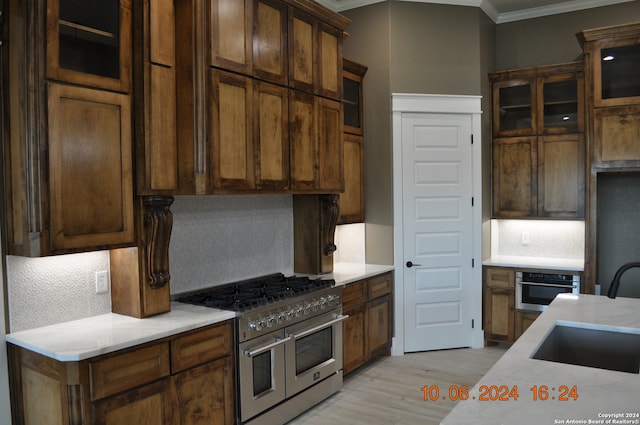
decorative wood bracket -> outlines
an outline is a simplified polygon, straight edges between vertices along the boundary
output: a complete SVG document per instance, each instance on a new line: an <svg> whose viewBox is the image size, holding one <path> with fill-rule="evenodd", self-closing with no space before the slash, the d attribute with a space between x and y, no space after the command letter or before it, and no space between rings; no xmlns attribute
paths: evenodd
<svg viewBox="0 0 640 425"><path fill-rule="evenodd" d="M321 236L323 243L323 255L331 257L337 248L334 242L335 230L339 214L339 195L335 194L327 194L321 196L322 214L321 218L322 222L321 230L322 234Z"/></svg>
<svg viewBox="0 0 640 425"><path fill-rule="evenodd" d="M143 213L143 226L144 232L142 238L147 265L146 270L146 282L152 288L156 289L161 288L170 282L169 250L170 238L172 229L173 219L172 213L169 208L175 199L171 196L143 196L142 200L144 212Z"/></svg>

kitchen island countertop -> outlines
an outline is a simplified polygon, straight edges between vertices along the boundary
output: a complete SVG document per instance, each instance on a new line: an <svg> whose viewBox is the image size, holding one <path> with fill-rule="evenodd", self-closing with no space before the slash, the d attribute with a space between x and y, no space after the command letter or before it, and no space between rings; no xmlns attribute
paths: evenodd
<svg viewBox="0 0 640 425"><path fill-rule="evenodd" d="M534 425L581 423L640 424L640 406L638 399L640 392L640 374L613 371L596 368L532 359L532 355L556 323L580 327L615 330L640 334L640 300L628 298L610 299L604 296L560 294L489 371L468 393L468 399L459 402L440 424L445 425L454 425L470 423L482 425ZM518 398L506 396L504 401L495 400L501 386L505 386L510 391L517 386ZM449 388L439 388L440 395L449 397ZM485 400L480 400L482 392L486 387ZM534 400L536 393L539 400Z"/></svg>

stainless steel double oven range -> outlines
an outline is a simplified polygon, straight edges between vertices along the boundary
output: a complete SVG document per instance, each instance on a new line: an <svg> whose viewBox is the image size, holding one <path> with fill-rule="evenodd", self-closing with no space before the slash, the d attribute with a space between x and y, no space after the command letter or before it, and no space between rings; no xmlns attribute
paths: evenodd
<svg viewBox="0 0 640 425"><path fill-rule="evenodd" d="M311 279L307 277L295 276L286 277L282 274L274 274L255 279L219 286L181 296L176 301L237 311L236 330L236 354L238 407L237 412L239 424L281 425L338 391L342 386L342 321L348 317L342 315L342 286L335 286L333 279Z"/></svg>

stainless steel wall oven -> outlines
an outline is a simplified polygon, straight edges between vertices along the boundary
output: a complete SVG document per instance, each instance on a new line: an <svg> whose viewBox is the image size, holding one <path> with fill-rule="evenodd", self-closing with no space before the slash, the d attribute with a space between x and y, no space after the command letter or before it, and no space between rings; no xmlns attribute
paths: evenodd
<svg viewBox="0 0 640 425"><path fill-rule="evenodd" d="M580 293L580 274L570 274L539 272L516 271L516 309L521 310L543 311L559 293Z"/></svg>

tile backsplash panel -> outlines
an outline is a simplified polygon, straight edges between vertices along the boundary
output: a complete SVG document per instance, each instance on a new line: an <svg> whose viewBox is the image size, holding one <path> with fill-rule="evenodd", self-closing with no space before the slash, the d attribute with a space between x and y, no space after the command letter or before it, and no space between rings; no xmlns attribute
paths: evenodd
<svg viewBox="0 0 640 425"><path fill-rule="evenodd" d="M585 229L583 221L537 220L493 220L491 224L491 256L516 256L550 258L579 259L584 259L584 237ZM528 234L528 243L523 243L523 233Z"/></svg>
<svg viewBox="0 0 640 425"><path fill-rule="evenodd" d="M171 209L174 216L174 222L170 246L171 293L176 294L271 273L282 272L286 274L293 272L293 201L290 195L239 195L234 196L177 196Z"/></svg>
<svg viewBox="0 0 640 425"><path fill-rule="evenodd" d="M7 256L7 275L9 318L10 331L13 332L111 312L111 301L109 292L101 294L95 293L95 272L109 270L109 256L108 251L93 252L38 258L30 258L14 256Z"/></svg>
<svg viewBox="0 0 640 425"><path fill-rule="evenodd" d="M275 272L293 273L293 222L292 199L291 195L237 195L233 196L177 196L172 207L174 222L170 246L171 290L173 294ZM110 294L95 294L95 271L109 270L109 256L107 251L95 252L42 258L7 257L7 277L10 330L12 332L103 314L111 311Z"/></svg>

